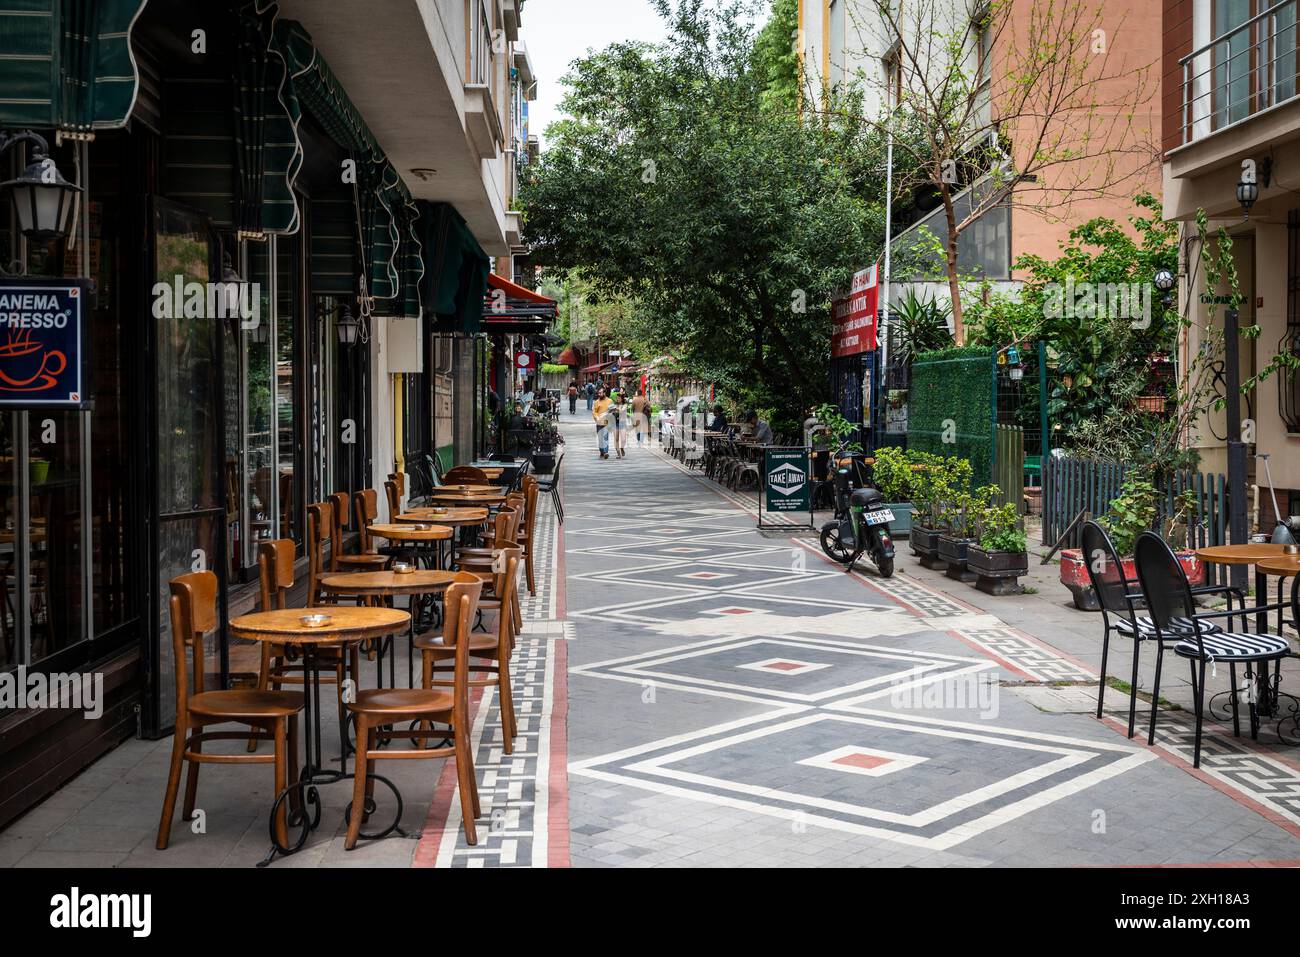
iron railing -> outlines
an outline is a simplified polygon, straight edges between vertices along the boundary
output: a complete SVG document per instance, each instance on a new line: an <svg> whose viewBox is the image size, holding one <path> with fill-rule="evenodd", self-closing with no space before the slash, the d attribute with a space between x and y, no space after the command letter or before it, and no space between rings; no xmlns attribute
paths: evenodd
<svg viewBox="0 0 1300 957"><path fill-rule="evenodd" d="M1182 109L1180 141L1184 145L1233 125L1296 96L1300 69L1300 28L1297 22L1296 0L1281 0L1268 8L1181 58L1179 62L1182 72Z"/></svg>

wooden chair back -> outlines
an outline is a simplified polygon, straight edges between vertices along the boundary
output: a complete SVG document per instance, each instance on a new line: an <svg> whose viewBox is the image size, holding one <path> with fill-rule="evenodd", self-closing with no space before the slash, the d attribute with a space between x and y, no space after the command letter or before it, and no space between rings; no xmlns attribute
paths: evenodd
<svg viewBox="0 0 1300 957"><path fill-rule="evenodd" d="M402 492L398 482L394 481L391 476L384 484L389 512L389 520L395 522L402 510L401 505Z"/></svg>
<svg viewBox="0 0 1300 957"><path fill-rule="evenodd" d="M369 554L372 550L372 542L368 527L375 522L378 516L377 493L375 489L366 489L354 494L353 498L354 512L357 527L360 537L360 552Z"/></svg>
<svg viewBox="0 0 1300 957"><path fill-rule="evenodd" d="M443 483L447 485L468 484L487 484L487 476L483 470L473 466L461 465L453 468L443 476Z"/></svg>
<svg viewBox="0 0 1300 957"><path fill-rule="evenodd" d="M309 581L308 586L308 606L317 604L319 581L325 571L324 554L324 544L327 539L331 538L334 525L334 506L330 501L309 504L307 511L307 548Z"/></svg>
<svg viewBox="0 0 1300 957"><path fill-rule="evenodd" d="M170 606L175 664L176 710L178 726L188 713L188 699L191 693L189 670L193 671L193 693L198 694L204 691L204 636L217 628L217 576L209 570L180 575L169 582ZM192 659L187 665L187 649Z"/></svg>
<svg viewBox="0 0 1300 957"><path fill-rule="evenodd" d="M288 595L294 584L295 544L290 538L260 542L258 550L258 557L261 610L266 611L286 608Z"/></svg>

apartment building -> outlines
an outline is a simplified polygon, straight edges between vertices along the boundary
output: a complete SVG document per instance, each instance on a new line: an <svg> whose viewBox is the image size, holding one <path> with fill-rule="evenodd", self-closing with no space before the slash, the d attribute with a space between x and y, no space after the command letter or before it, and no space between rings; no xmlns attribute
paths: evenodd
<svg viewBox="0 0 1300 957"><path fill-rule="evenodd" d="M7 199L0 234L4 286L59 283L86 290L86 389L72 406L38 406L0 381L0 520L9 529L0 545L0 670L23 669L27 675L95 671L106 678L101 715L0 707L0 826L58 786L125 736L165 734L173 722L174 691L166 583L179 573L206 566L219 577L221 620L254 604L258 544L281 537L296 542L300 579L306 568L307 506L334 492L380 488L390 473L402 471L418 486L428 454L464 461L481 452L490 361L502 362L539 322L483 316L489 286L516 294L510 280L526 250L514 201L519 166L528 159L527 103L536 82L521 36L522 0L211 0L28 0L0 11L0 145L22 130L35 131L0 153L2 181L47 158L74 187L76 207L60 232L33 231ZM170 301L172 280L233 289L255 315L239 319ZM247 649L218 633L207 653L208 686L222 686L251 670Z"/></svg>
<svg viewBox="0 0 1300 957"><path fill-rule="evenodd" d="M950 65L944 50L946 41L960 38L962 51L957 66L973 83L976 118L973 126L998 133L999 80L1007 75L1008 45L1026 32L1034 5L1044 0L1015 0L1008 6L1006 27L993 31L979 28L989 9L988 0L901 0L893 5L898 31L881 15L876 0L800 0L798 42L802 57L804 102L814 109L823 107L834 92L854 86L861 95L863 115L877 118L909 90L916 91L920 85L906 73L921 68L940 76ZM1072 226L1097 216L1109 216L1123 222L1132 211L1131 203L1119 196L1070 198L1052 194L1053 182L1043 182L1033 192L1050 200L1008 204L991 209L959 238L958 261L961 272L1013 290L1020 275L1012 265L1023 254L1053 257ZM1157 55L1148 43L1160 26L1158 8L1115 0L1094 0L1099 23L1107 27L1101 43L1113 66L1106 71L1111 77L1149 67L1153 77L1138 90L1117 89L1118 80L1102 84L1096 98L1102 103L1126 101L1135 114L1132 140L1151 140L1152 148L1146 159L1128 158L1108 176L1122 181L1128 197L1144 189L1159 191L1160 169L1153 159L1158 120ZM913 195L894 196L894 249L906 248L921 227L943 237L947 229L936 191L918 188ZM970 190L981 187L976 180L954 198L959 217L970 208ZM889 298L895 302L913 276L894 274ZM1062 168L1051 175L1062 183L1078 186L1076 171ZM948 298L947 284L930 282L926 294Z"/></svg>

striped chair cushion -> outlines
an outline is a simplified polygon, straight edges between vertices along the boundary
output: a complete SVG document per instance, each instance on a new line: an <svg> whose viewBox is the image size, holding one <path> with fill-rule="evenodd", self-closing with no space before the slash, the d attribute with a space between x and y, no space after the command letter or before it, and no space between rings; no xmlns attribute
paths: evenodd
<svg viewBox="0 0 1300 957"><path fill-rule="evenodd" d="M1190 619L1176 618L1163 633L1169 639L1186 635L1191 637L1195 633L1194 624ZM1149 616L1138 616L1136 620L1140 639L1154 638L1156 633L1155 624ZM1117 617L1115 627L1119 633L1129 636L1133 634L1133 624L1128 617ZM1211 622L1201 621L1201 634L1222 632L1222 627Z"/></svg>
<svg viewBox="0 0 1300 957"><path fill-rule="evenodd" d="M1289 653L1291 647L1285 638L1264 634L1240 633L1220 633L1202 637L1202 643L1207 657L1220 661L1251 660L1279 657ZM1199 652L1196 641L1192 639L1180 642L1175 648L1176 653L1185 657L1198 658Z"/></svg>

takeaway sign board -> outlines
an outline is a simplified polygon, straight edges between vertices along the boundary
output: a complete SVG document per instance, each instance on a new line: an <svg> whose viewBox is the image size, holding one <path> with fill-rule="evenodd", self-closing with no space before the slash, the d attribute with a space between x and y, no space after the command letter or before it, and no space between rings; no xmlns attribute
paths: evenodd
<svg viewBox="0 0 1300 957"><path fill-rule="evenodd" d="M832 356L838 358L875 350L877 343L876 327L878 311L878 263L855 274L848 295L834 300L832 304Z"/></svg>
<svg viewBox="0 0 1300 957"><path fill-rule="evenodd" d="M40 279L22 277L0 280L0 409L85 409L91 407L88 396L90 361L88 328L90 280Z"/></svg>

